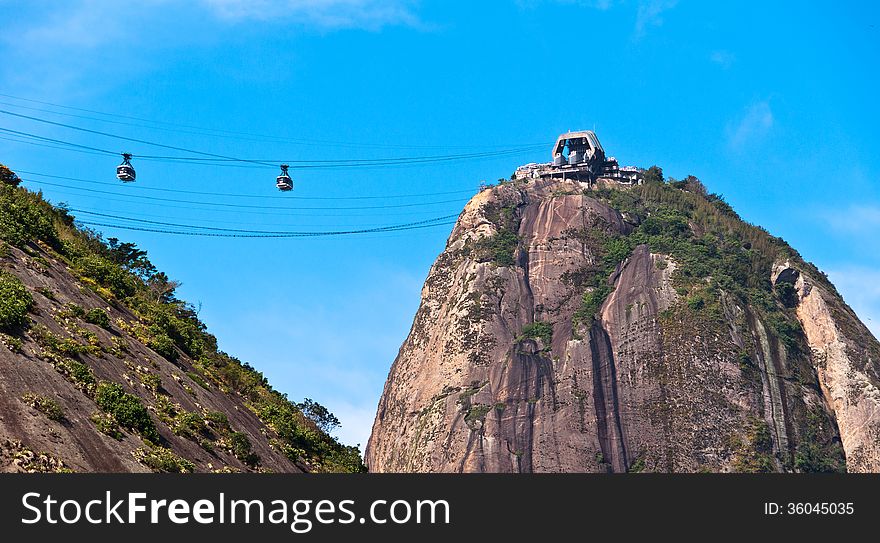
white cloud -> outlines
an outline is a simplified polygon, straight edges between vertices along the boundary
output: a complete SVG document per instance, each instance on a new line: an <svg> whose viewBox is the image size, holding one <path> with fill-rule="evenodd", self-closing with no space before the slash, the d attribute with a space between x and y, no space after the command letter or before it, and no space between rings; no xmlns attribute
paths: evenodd
<svg viewBox="0 0 880 543"><path fill-rule="evenodd" d="M678 0L647 0L639 3L637 11L634 32L634 39L641 39L645 34L649 27L660 27L663 23L662 13L675 7Z"/></svg>
<svg viewBox="0 0 880 543"><path fill-rule="evenodd" d="M172 21L176 24L191 25L204 30L205 16L228 23L255 21L278 23L322 30L357 28L375 30L387 25L402 25L415 26L421 24L412 9L413 0L201 0L195 3L182 0L143 0L123 6L116 0L76 0L52 10L36 9L23 11L19 21L12 19L10 26L16 31L6 33L2 40L25 51L42 50L57 51L61 48L92 49L110 44L124 45L154 38Z"/></svg>
<svg viewBox="0 0 880 543"><path fill-rule="evenodd" d="M735 55L729 51L723 50L716 50L711 53L709 57L710 61L721 66L722 68L726 69L732 66L736 59Z"/></svg>
<svg viewBox="0 0 880 543"><path fill-rule="evenodd" d="M404 0L201 0L201 4L211 11L218 18L233 22L252 20L278 20L319 27L324 29L355 28L377 29L389 25L399 25L416 26L420 22L410 7L413 2Z"/></svg>
<svg viewBox="0 0 880 543"><path fill-rule="evenodd" d="M765 100L753 104L748 107L740 118L728 124L727 129L727 140L730 147L737 150L741 149L747 146L749 142L760 138L766 135L773 128L775 121L769 102Z"/></svg>
<svg viewBox="0 0 880 543"><path fill-rule="evenodd" d="M832 270L827 272L832 282L843 296L845 300L852 308L876 338L880 338L880 270L858 266L849 266Z"/></svg>

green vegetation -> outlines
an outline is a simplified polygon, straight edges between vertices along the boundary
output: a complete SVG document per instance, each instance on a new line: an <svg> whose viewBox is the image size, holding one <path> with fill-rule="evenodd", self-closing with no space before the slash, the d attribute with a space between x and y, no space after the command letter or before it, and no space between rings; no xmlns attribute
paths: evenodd
<svg viewBox="0 0 880 543"><path fill-rule="evenodd" d="M635 459L629 467L627 471L630 473L639 473L643 472L646 468L646 464L643 458L640 457Z"/></svg>
<svg viewBox="0 0 880 543"><path fill-rule="evenodd" d="M35 340L40 345L47 351L47 355L51 358L64 357L75 357L81 354L87 353L96 354L100 353L100 348L94 345L81 343L75 339L70 337L62 337L55 334L44 325L36 325L32 329L30 334Z"/></svg>
<svg viewBox="0 0 880 543"><path fill-rule="evenodd" d="M0 462L6 463L10 461L14 463L20 471L28 473L72 473L73 471L67 467L63 461L46 452L35 451L23 445L21 441L13 439L4 439L0 444Z"/></svg>
<svg viewBox="0 0 880 543"><path fill-rule="evenodd" d="M210 385L206 382L202 376L197 373L191 371L187 371L186 375L201 387L207 390L210 390Z"/></svg>
<svg viewBox="0 0 880 543"><path fill-rule="evenodd" d="M523 326L521 333L516 339L517 342L527 339L541 339L544 349L549 350L551 345L553 330L551 322L537 321Z"/></svg>
<svg viewBox="0 0 880 543"><path fill-rule="evenodd" d="M229 426L229 421L227 415L221 412L210 411L205 414L205 420L214 427L219 427L223 428Z"/></svg>
<svg viewBox="0 0 880 543"><path fill-rule="evenodd" d="M195 468L195 464L174 454L170 449L159 446L137 448L133 453L134 457L139 461L156 472L175 473L191 473Z"/></svg>
<svg viewBox="0 0 880 543"><path fill-rule="evenodd" d="M337 417L322 405L306 397L303 402L297 404L297 407L323 431L328 433L341 426Z"/></svg>
<svg viewBox="0 0 880 543"><path fill-rule="evenodd" d="M492 406L483 404L473 404L468 410L465 416L465 422L469 425L473 425L478 420L483 420L485 417L493 408Z"/></svg>
<svg viewBox="0 0 880 543"><path fill-rule="evenodd" d="M520 240L518 235L519 225L519 219L517 215L517 206L513 205L506 206L490 203L483 208L486 216L496 227L496 232L491 236L483 238L477 241L474 249L477 262L493 262L500 266L513 266L516 262L516 253Z"/></svg>
<svg viewBox="0 0 880 543"><path fill-rule="evenodd" d="M175 346L175 342L165 334L161 333L151 336L147 342L148 346L161 356L172 362L178 360L179 354Z"/></svg>
<svg viewBox="0 0 880 543"><path fill-rule="evenodd" d="M64 309L59 313L59 317L63 319L74 318L84 318L86 314L85 309L81 306L72 302L68 302L70 303L65 304Z"/></svg>
<svg viewBox="0 0 880 543"><path fill-rule="evenodd" d="M118 265L101 256L93 254L86 254L74 260L77 270L85 276L105 287L117 298L124 299L135 294L137 286L134 278Z"/></svg>
<svg viewBox="0 0 880 543"><path fill-rule="evenodd" d="M11 352L16 353L21 353L23 346L23 342L20 338L16 337L0 332L0 342L8 348Z"/></svg>
<svg viewBox="0 0 880 543"><path fill-rule="evenodd" d="M746 428L745 437L733 436L731 444L735 450L736 454L733 465L734 471L745 473L766 473L776 471L774 457L772 453L773 444L769 427L765 421L751 418Z"/></svg>
<svg viewBox="0 0 880 543"><path fill-rule="evenodd" d="M57 235L57 231L53 223L60 215L56 209L42 199L41 195L33 193L9 183L0 183L0 238L13 246L22 247L28 242L38 240L45 241L49 246L57 247L60 243ZM8 171L4 166L0 165L0 178L3 171Z"/></svg>
<svg viewBox="0 0 880 543"><path fill-rule="evenodd" d="M252 446L248 437L246 434L239 432L233 432L229 438L231 452L240 460L247 465L252 466L256 466L260 460L259 456L251 451Z"/></svg>
<svg viewBox="0 0 880 543"><path fill-rule="evenodd" d="M771 268L776 260L789 259L812 271L816 267L802 261L799 255L782 240L772 236L761 228L744 222L718 194L709 194L699 180L691 176L682 181L671 179L664 181L661 170L651 168L643 185L626 190L600 189L585 194L604 200L639 224L629 236L612 236L613 247L603 246L605 267L599 275L604 281L612 271L609 265L639 244L646 244L653 253L670 255L676 263L676 269L672 276L673 285L691 312L698 312L708 319L721 319L721 292L726 293L744 304L759 309L762 318L790 353L797 354L803 343L800 325L790 308L796 304L796 293L790 285L780 284L774 289L770 282ZM587 314L599 305L608 287L601 287L596 294L585 295L582 313ZM816 276L832 293L836 290L817 271Z"/></svg>
<svg viewBox="0 0 880 543"><path fill-rule="evenodd" d="M120 428L116 420L112 415L106 413L96 412L91 415L89 420L94 424L98 430L116 440L122 440L125 435Z"/></svg>
<svg viewBox="0 0 880 543"><path fill-rule="evenodd" d="M846 472L846 465L843 450L839 441L828 439L830 422L828 415L818 406L807 412L806 431L796 449L794 463L796 471L803 472Z"/></svg>
<svg viewBox="0 0 880 543"><path fill-rule="evenodd" d="M0 184L9 186L13 187L17 187L21 182L21 180L17 174L16 174L4 165L0 164Z"/></svg>
<svg viewBox="0 0 880 543"><path fill-rule="evenodd" d="M103 328L108 329L110 328L110 320L106 311L100 308L93 308L84 314L84 320L89 323L94 324Z"/></svg>
<svg viewBox="0 0 880 543"><path fill-rule="evenodd" d="M154 423L150 417L149 412L138 397L124 391L120 384L103 381L98 383L94 398L96 403L101 410L113 416L121 427L137 431L145 438L153 442L159 442L159 435Z"/></svg>
<svg viewBox="0 0 880 543"><path fill-rule="evenodd" d="M174 293L179 284L153 266L144 250L114 238L104 239L96 232L76 228L72 217L65 208L49 205L40 195L19 187L15 173L0 165L0 240L16 247L38 244L51 257L64 263L76 273L84 287L92 290L112 305L123 304L135 313L137 320L128 323L120 319L115 322L122 331L151 347L155 352L173 362L188 356L197 370L202 382L190 376L197 383L215 387L224 393L235 394L277 434L273 444L292 460L309 466L315 471L364 471L358 448L343 445L327 433L338 425L338 419L307 401L299 405L272 388L261 372L218 349L216 338L207 332L194 307L178 299ZM32 335L44 348L46 357L58 370L88 394L97 396L95 378L88 366L74 358L86 353L100 355L99 347L54 335L44 327ZM0 329L27 325L26 313L32 303L29 292L9 274L0 276ZM136 397L119 395L117 389L103 386L101 395L108 409L119 410L119 423L124 427L133 427L150 439L158 437L146 410ZM498 224L515 233L518 225L514 207L507 211L497 210ZM80 309L71 315L104 326L104 319L96 313ZM114 349L120 353L123 349L114 342ZM504 249L512 255L514 248ZM157 403L165 396L158 394Z"/></svg>
<svg viewBox="0 0 880 543"><path fill-rule="evenodd" d="M157 375L153 373L141 373L140 376L141 380L145 387L149 390L155 395L159 394L162 390L162 385L161 378Z"/></svg>
<svg viewBox="0 0 880 543"><path fill-rule="evenodd" d="M17 277L5 271L0 271L0 330L9 331L14 331L27 325L28 321L27 314L34 302L30 293Z"/></svg>
<svg viewBox="0 0 880 543"><path fill-rule="evenodd" d="M50 289L46 287L36 287L35 291L41 294L45 297L50 300L56 301L57 299L54 292Z"/></svg>
<svg viewBox="0 0 880 543"><path fill-rule="evenodd" d="M644 172L643 180L645 184L662 184L664 181L664 177L663 172L661 168L655 165L653 165Z"/></svg>
<svg viewBox="0 0 880 543"><path fill-rule="evenodd" d="M31 393L25 393L22 397L22 401L33 408L42 413L51 420L56 421L64 421L65 415L63 408L53 399Z"/></svg>
<svg viewBox="0 0 880 543"><path fill-rule="evenodd" d="M478 257L478 262L490 261L500 266L513 266L516 262L515 258L516 250L520 241L517 234L508 230L502 230L489 237L484 238L479 241L477 245Z"/></svg>
<svg viewBox="0 0 880 543"><path fill-rule="evenodd" d="M607 225L601 224L602 228L593 228L585 234L581 234L581 238L590 250L601 259L601 266L594 267L586 270L580 280L580 286L587 288L582 295L581 306L575 314L573 320L575 328L582 326L590 327L604 302L614 289L609 283L609 277L623 260L629 257L635 245L627 238L611 232L607 229Z"/></svg>

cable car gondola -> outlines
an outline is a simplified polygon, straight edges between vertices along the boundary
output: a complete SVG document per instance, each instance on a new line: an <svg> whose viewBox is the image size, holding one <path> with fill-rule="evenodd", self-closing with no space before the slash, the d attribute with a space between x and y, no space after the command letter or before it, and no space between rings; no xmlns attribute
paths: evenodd
<svg viewBox="0 0 880 543"><path fill-rule="evenodd" d="M118 179L126 183L135 181L136 177L136 172L130 162L132 155L128 153L122 153L123 161L116 169L116 175Z"/></svg>
<svg viewBox="0 0 880 543"><path fill-rule="evenodd" d="M288 164L281 164L281 174L276 179L276 186L279 190L284 191L289 191L293 189L293 181L288 173Z"/></svg>

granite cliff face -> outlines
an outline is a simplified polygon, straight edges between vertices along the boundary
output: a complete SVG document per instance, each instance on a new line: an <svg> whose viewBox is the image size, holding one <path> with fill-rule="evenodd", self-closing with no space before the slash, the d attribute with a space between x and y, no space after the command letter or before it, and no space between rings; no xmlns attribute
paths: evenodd
<svg viewBox="0 0 880 543"><path fill-rule="evenodd" d="M743 221L718 197L708 194L696 178L631 187L609 183L587 188L576 182L538 180L505 183L482 191L467 204L423 286L421 307L389 373L366 452L367 467L376 472L513 472L880 471L880 346L822 275L782 241Z"/></svg>

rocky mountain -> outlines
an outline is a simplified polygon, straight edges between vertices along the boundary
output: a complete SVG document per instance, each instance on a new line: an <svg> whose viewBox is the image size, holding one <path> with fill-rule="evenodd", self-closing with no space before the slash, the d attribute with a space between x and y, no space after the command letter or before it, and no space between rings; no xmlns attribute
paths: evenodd
<svg viewBox="0 0 880 543"><path fill-rule="evenodd" d="M823 274L780 239L744 221L718 195L708 194L699 179L664 180L660 168L651 168L642 186L603 182L589 186L562 180L510 180L481 191L467 204L426 281L412 328L390 369L365 456L368 468L377 472L739 472L880 471L880 346Z"/></svg>
<svg viewBox="0 0 880 543"><path fill-rule="evenodd" d="M257 471L292 472L364 470L357 448L344 446L325 432L339 422L325 408L309 400L295 404L272 388L260 372L217 349L216 339L207 332L193 308L173 295L177 285L150 263L144 250L76 227L72 215L19 186L18 176L0 164L0 376L0 471L166 472Z"/></svg>

